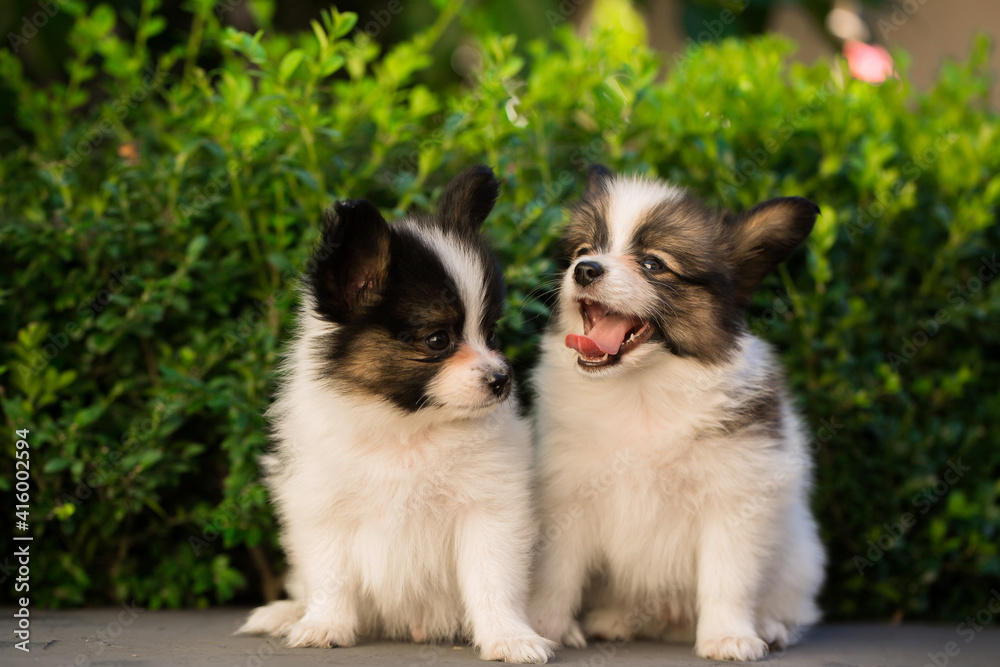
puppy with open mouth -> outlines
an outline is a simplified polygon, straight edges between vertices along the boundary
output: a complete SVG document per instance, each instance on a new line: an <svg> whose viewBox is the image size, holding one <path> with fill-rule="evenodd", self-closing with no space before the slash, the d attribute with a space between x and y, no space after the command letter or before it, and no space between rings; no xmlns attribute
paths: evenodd
<svg viewBox="0 0 1000 667"><path fill-rule="evenodd" d="M498 197L499 184L490 168L478 165L463 172L446 187L436 215L412 215L389 226L374 205L364 199L338 203L325 222L322 242L306 270L298 334L285 365L283 382L269 414L274 424L275 451L266 463L267 481L282 527L281 541L292 569L286 586L292 598L256 609L238 632L279 636L293 647L353 646L363 636L416 641L472 640L483 659L522 663L545 663L555 645L532 631L526 614L531 554L537 532L532 509L530 431L517 412L510 367L493 335L505 304L502 272L480 229Z"/></svg>
<svg viewBox="0 0 1000 667"><path fill-rule="evenodd" d="M562 276L557 306L543 340L542 357L534 378L539 446L542 531L531 611L532 622L541 635L568 646L585 646L585 635L621 641L636 635L663 637L694 636L696 654L711 659L756 660L772 646L787 645L820 616L814 600L823 578L824 555L808 502L812 468L802 424L789 398L780 364L768 346L746 330L744 311L764 277L808 237L818 212L816 205L799 197L774 198L741 215L710 210L682 189L654 179L616 175L600 166L590 169L587 188L563 234Z"/></svg>

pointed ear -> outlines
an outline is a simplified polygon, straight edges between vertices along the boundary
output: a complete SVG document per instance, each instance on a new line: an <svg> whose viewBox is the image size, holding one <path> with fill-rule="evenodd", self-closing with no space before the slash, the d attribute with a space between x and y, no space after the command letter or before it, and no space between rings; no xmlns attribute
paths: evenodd
<svg viewBox="0 0 1000 667"><path fill-rule="evenodd" d="M306 280L319 312L324 318L334 322L344 322L354 313L378 300L379 292L386 278L390 256L389 245L389 226L372 202L363 199L338 202L324 213L324 225L321 244L312 257L306 271Z"/></svg>
<svg viewBox="0 0 1000 667"><path fill-rule="evenodd" d="M613 172L604 165L597 164L593 164L588 168L587 177L587 181L584 192L584 198L591 198L601 193L606 191L610 181L614 176Z"/></svg>
<svg viewBox="0 0 1000 667"><path fill-rule="evenodd" d="M467 169L454 178L446 187L441 197L437 215L438 219L446 229L477 232L493 208L499 195L499 182L490 168L484 165L476 165Z"/></svg>
<svg viewBox="0 0 1000 667"><path fill-rule="evenodd" d="M735 286L739 296L747 302L770 271L787 258L809 235L813 227L819 208L815 203L800 197L781 197L762 203L735 219L728 231L730 238L731 260L735 268Z"/></svg>

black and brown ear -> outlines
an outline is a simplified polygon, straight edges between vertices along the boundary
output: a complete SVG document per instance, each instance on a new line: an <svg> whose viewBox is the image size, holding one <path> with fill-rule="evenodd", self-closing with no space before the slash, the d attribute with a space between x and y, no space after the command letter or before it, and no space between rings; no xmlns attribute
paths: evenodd
<svg viewBox="0 0 1000 667"><path fill-rule="evenodd" d="M587 176L587 180L584 192L584 198L592 198L602 193L606 192L614 175L612 171L605 166L600 164L592 164L588 169Z"/></svg>
<svg viewBox="0 0 1000 667"><path fill-rule="evenodd" d="M441 197L437 217L446 229L477 232L493 208L499 195L500 184L490 167L480 164L468 168L453 179L446 187Z"/></svg>
<svg viewBox="0 0 1000 667"><path fill-rule="evenodd" d="M338 202L324 213L324 223L321 244L314 254L306 271L306 281L315 300L317 310L324 319L340 323L350 318L352 314L376 301L387 274L390 256L389 226L376 207L369 201L361 199Z"/></svg>
<svg viewBox="0 0 1000 667"><path fill-rule="evenodd" d="M748 301L755 290L772 270L789 256L810 235L820 208L810 200L799 197L780 197L760 204L733 220L728 231L730 235L731 260L735 268L735 287L739 296Z"/></svg>

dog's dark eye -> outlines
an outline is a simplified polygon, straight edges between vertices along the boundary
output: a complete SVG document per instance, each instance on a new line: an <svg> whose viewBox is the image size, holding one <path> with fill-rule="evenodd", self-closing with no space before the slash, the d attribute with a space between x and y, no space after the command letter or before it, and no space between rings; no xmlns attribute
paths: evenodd
<svg viewBox="0 0 1000 667"><path fill-rule="evenodd" d="M491 330L487 333L486 340L487 345L492 349L496 349L497 345L497 340L496 333L495 329L489 329Z"/></svg>
<svg viewBox="0 0 1000 667"><path fill-rule="evenodd" d="M442 330L432 334L425 339L425 343L430 350L439 351L446 349L449 345L450 341L448 334Z"/></svg>
<svg viewBox="0 0 1000 667"><path fill-rule="evenodd" d="M648 271L653 272L657 272L664 271L666 268L665 264L660 260L653 256L646 256L640 262L641 266Z"/></svg>
<svg viewBox="0 0 1000 667"><path fill-rule="evenodd" d="M575 257L580 257L586 255L592 254L592 250L589 246L584 246L579 248L575 254Z"/></svg>

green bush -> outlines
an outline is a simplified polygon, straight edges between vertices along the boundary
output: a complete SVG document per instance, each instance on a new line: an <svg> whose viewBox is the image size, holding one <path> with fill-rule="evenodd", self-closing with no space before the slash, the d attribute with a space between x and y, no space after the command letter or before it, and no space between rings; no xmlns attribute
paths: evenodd
<svg viewBox="0 0 1000 667"><path fill-rule="evenodd" d="M877 87L847 79L842 64L789 65L790 44L772 38L692 45L666 74L636 33L599 21L584 39L559 26L547 41L520 46L464 17L483 58L474 83L435 91L419 82L433 44L457 13L456 3L443 3L437 23L384 54L356 28L354 15L329 12L311 33L249 35L220 27L210 0L194 1L189 42L155 56L146 44L164 25L148 0L127 43L106 6L78 16L70 37L69 81L40 88L27 83L15 56L0 50L3 95L16 101L17 127L0 134L0 238L8 268L2 273L2 406L7 430L31 429L33 600L43 606L93 605L131 597L152 608L253 601L275 592L281 557L255 458L267 446L263 413L273 388L272 368L290 330L296 272L315 240L320 211L337 198L369 197L391 216L432 205L446 180L472 162L486 161L504 178L502 197L487 226L506 266L511 303L500 336L521 373L531 366L553 279L552 242L591 161L673 179L721 205L740 209L775 195L804 195L823 209L807 247L766 283L749 318L751 328L779 347L816 440L818 488L814 500L831 558L823 605L829 617L963 617L981 607L1000 572L998 555L1000 294L995 276L1000 190L1000 125L987 108L987 43L979 43L967 64L947 64L933 89L919 94L903 79ZM12 472L14 443L3 444L3 468ZM0 485L8 499L14 474L3 473Z"/></svg>

